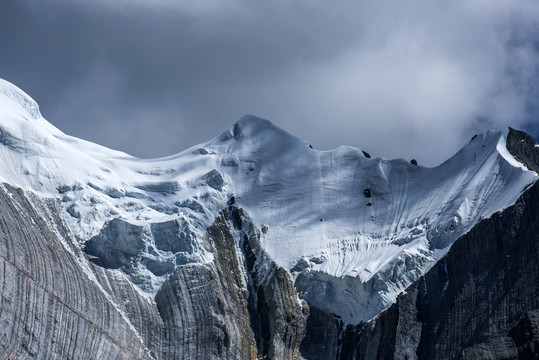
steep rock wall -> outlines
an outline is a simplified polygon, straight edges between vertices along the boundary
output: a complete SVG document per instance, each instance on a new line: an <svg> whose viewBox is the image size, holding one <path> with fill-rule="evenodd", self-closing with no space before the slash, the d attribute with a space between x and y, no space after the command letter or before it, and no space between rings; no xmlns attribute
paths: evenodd
<svg viewBox="0 0 539 360"><path fill-rule="evenodd" d="M188 264L177 268L156 294L155 300L139 291L123 272L95 265L82 250L81 239L76 239L62 220L61 204L54 200L46 200L3 183L0 187L0 313L0 358L95 359L300 359L299 345L305 334L305 324L309 310L307 304L300 300L289 274L270 260L260 247L260 232L249 223L247 215L232 205L220 215L209 229L203 244L213 255L213 261L202 264Z"/></svg>
<svg viewBox="0 0 539 360"><path fill-rule="evenodd" d="M156 297L156 303L166 327L165 339L170 345L165 349L164 358L177 359L256 359L257 349L253 333L249 324L249 315L246 304L248 296L244 278L235 240L230 231L225 212L224 212L208 230L207 245L214 254L215 261L208 264L193 264L179 267L159 291Z"/></svg>
<svg viewBox="0 0 539 360"><path fill-rule="evenodd" d="M43 203L41 208L35 208L22 191L4 184L0 189L0 293L0 350L1 358L68 358L87 359L100 358L123 359L145 359L153 357L145 344L157 340L150 331L138 332L144 327L148 327L151 321L140 322L138 331L125 314L132 311L135 319L146 307L144 301L120 308L108 299L112 296L90 278L78 261L77 249L66 242L67 229L52 216L46 219L42 212L57 213L54 202ZM112 281L115 274L103 275L103 279L117 284L113 285L123 290L124 304L138 297L134 288L119 276Z"/></svg>

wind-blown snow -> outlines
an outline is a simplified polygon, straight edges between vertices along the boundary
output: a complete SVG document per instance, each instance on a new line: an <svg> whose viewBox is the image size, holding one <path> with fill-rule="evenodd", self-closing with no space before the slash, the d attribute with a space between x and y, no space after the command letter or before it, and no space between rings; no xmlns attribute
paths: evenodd
<svg viewBox="0 0 539 360"><path fill-rule="evenodd" d="M262 246L271 259L291 272L310 304L340 315L346 323L370 319L391 303L401 291L418 278L446 253L453 242L480 220L514 203L525 187L537 179L537 174L528 170L511 156L505 146L507 131L492 131L478 136L445 163L433 168L414 165L403 159L366 158L360 150L343 146L331 151L319 151L267 121L253 116L242 117L233 127L211 141L170 157L147 160L135 158L64 134L41 117L36 103L18 88L0 79L0 180L44 196L62 199L70 228L85 241L99 234L107 221L116 218L140 227L147 243L149 260L180 265L177 253L157 249L149 225L177 219L183 230L200 238L230 197L235 196L237 206L244 208L256 226L269 228L261 237ZM134 270L151 282L146 291L154 291L163 279L141 265ZM212 257L199 246L193 252L180 254L185 261L209 261Z"/></svg>

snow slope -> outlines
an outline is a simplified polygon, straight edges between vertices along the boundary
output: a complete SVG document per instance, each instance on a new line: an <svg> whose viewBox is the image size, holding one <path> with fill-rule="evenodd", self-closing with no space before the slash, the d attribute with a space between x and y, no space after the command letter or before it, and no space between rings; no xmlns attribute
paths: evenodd
<svg viewBox="0 0 539 360"><path fill-rule="evenodd" d="M265 120L252 116L245 116L230 129L214 139L173 156L148 160L135 158L64 134L41 117L37 105L30 97L10 83L0 79L0 180L34 192L44 197L56 197L63 202L68 223L82 243L98 235L109 220L117 218L140 227L145 244L144 256L154 262L176 266L187 262L211 260L211 255L204 250L198 241L232 194L257 227L267 227L261 238L263 248L274 261L291 272L310 304L339 315L348 323L372 318L393 301L397 295L445 254L453 242L480 220L512 204L527 186L537 179L537 174L528 170L511 156L505 146L507 131L492 131L478 136L445 163L433 168L413 165L403 159L368 158L358 149L343 146L331 151L315 151L306 142L293 136ZM193 244L190 251L160 248L152 225L175 221ZM152 271L141 262L129 275L140 280L139 286L149 293L154 292L169 272Z"/></svg>

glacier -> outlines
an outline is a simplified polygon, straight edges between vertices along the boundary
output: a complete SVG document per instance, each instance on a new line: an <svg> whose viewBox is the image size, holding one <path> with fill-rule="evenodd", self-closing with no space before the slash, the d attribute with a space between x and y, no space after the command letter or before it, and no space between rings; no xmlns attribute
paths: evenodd
<svg viewBox="0 0 539 360"><path fill-rule="evenodd" d="M345 146L329 151L311 149L308 142L292 135L259 117L247 115L214 139L171 156L155 159L141 159L64 134L43 118L35 101L13 84L0 79L0 181L17 186L44 199L53 198L61 201L68 226L78 240L82 263L88 260L126 275L143 295L151 300L174 269L192 263L212 262L213 254L200 242L206 231L231 201L245 212L254 226L261 229L260 245L269 258L290 273L301 296L311 305L338 316L347 324L370 320L394 302L396 297L444 256L454 242L481 220L511 205L538 176L515 159L505 147L508 130L486 132L475 137L455 155L440 165L432 168L415 165L405 159L388 160L378 157L368 157L359 149Z"/></svg>

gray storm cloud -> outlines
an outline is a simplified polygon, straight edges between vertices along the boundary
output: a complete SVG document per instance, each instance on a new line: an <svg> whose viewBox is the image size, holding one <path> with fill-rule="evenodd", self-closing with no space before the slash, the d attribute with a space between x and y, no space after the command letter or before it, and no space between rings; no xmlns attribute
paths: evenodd
<svg viewBox="0 0 539 360"><path fill-rule="evenodd" d="M0 76L22 87L39 101L46 118L65 132L143 157L169 155L216 136L245 113L254 113L311 142L317 149L329 149L344 144L365 149L377 156L417 158L422 164L434 165L450 156L475 133L510 126L536 132L539 57L537 33L539 10L538 2L523 0L490 2L479 0L445 2L413 0L405 2L391 1L287 1L257 2L241 0L231 1L87 1L52 0L48 2L7 0L0 8L0 43L5 50L0 55Z"/></svg>

